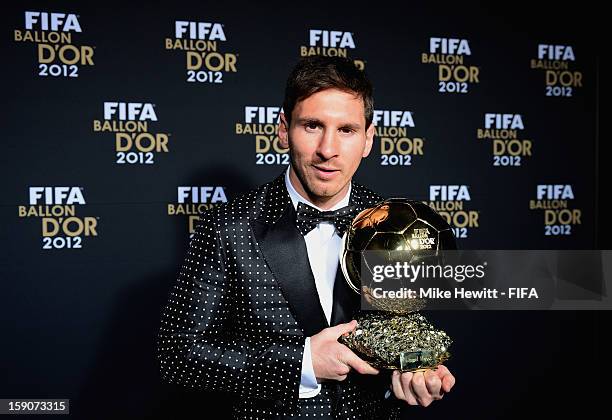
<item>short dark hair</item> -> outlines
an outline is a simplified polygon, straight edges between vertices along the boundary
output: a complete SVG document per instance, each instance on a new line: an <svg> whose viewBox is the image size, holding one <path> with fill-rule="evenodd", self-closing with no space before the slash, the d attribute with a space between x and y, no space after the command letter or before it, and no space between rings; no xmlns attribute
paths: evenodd
<svg viewBox="0 0 612 420"><path fill-rule="evenodd" d="M283 110L288 125L290 125L292 112L297 102L301 101L322 90L333 88L355 94L363 100L366 128L371 124L373 117L373 90L372 85L365 73L356 67L353 61L347 58L339 57L330 57L314 55L301 59L292 70L287 80L283 105Z"/></svg>

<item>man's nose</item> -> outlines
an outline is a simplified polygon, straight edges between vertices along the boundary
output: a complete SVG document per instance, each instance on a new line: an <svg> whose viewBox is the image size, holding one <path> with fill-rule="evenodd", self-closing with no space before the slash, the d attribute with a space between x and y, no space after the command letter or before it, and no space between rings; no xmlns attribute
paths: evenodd
<svg viewBox="0 0 612 420"><path fill-rule="evenodd" d="M338 155L338 141L335 130L324 130L320 141L317 149L317 153L322 159L328 160Z"/></svg>

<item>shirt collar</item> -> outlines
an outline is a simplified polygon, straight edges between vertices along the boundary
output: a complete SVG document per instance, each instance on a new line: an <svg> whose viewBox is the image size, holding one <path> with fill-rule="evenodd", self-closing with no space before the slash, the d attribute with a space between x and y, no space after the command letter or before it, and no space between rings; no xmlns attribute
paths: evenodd
<svg viewBox="0 0 612 420"><path fill-rule="evenodd" d="M285 174L285 184L293 205L296 210L299 202L302 202L311 206L321 211L325 211L312 203L308 200L300 195L295 189L292 184L289 176L289 172L293 170L290 164ZM350 194L352 187L352 182L349 182L349 187L345 196L345 197L327 211L331 211L336 210L349 205Z"/></svg>

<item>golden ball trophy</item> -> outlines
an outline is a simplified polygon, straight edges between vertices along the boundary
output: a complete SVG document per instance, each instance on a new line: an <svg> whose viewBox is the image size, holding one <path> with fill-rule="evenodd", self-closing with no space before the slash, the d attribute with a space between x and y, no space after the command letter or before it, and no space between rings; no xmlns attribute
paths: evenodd
<svg viewBox="0 0 612 420"><path fill-rule="evenodd" d="M392 198L381 202L357 215L343 236L340 257L340 263L343 274L351 289L362 296L373 310L361 310L355 318L358 324L355 330L342 336L339 340L372 366L382 369L394 369L413 372L428 369L434 369L450 357L448 349L452 341L444 331L437 329L418 311L426 306L425 299L411 298L387 298L375 297L371 271L374 263L393 264L399 261L407 261L411 264L424 263L441 263L442 251L456 249L455 238L451 228L441 216L424 203L400 198ZM362 276L362 270L369 270L368 275Z"/></svg>

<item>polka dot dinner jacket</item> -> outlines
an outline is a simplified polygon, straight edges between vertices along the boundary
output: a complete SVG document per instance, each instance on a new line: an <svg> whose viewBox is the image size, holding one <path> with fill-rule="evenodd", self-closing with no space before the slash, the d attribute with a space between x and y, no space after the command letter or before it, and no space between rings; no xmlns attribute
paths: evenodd
<svg viewBox="0 0 612 420"><path fill-rule="evenodd" d="M282 174L271 182L201 214L184 261L162 314L157 353L162 380L189 388L225 391L237 395L238 403L231 408L236 418L276 418L293 415L313 417L326 415L338 418L390 418L397 414L394 403L383 398L391 380L382 373L375 377L350 374L346 380L325 382L321 394L311 399L298 399L298 393L305 339L330 326L320 305L313 275L309 265L305 242L295 225L295 213ZM359 296L350 291L339 269L335 281L331 325L350 321L359 307ZM364 187L353 182L349 204L357 206L357 213L383 199Z"/></svg>

